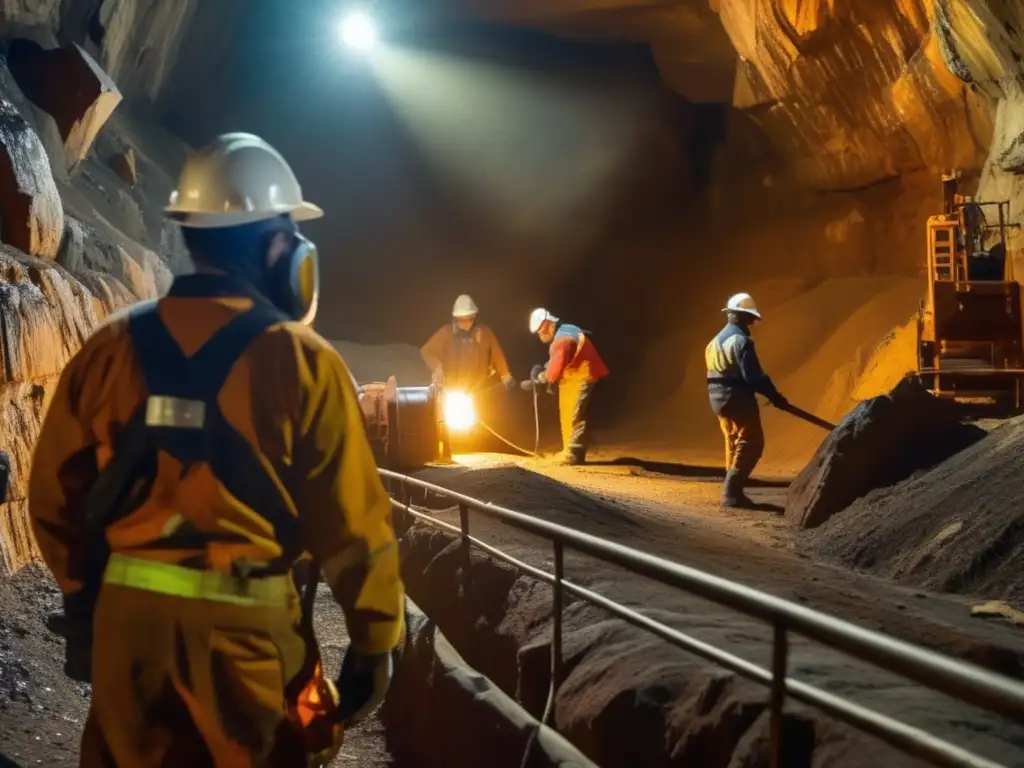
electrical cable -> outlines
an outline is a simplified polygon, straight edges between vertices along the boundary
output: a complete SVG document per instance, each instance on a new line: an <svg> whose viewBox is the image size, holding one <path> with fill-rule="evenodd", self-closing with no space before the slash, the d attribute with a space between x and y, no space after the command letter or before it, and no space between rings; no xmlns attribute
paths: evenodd
<svg viewBox="0 0 1024 768"><path fill-rule="evenodd" d="M507 439L496 431L485 422L481 420L477 422L495 437L517 451L527 456L534 457L539 457L539 445L540 433L539 410L538 393L536 387L533 390L533 399L535 423L535 447L533 451L524 448Z"/></svg>

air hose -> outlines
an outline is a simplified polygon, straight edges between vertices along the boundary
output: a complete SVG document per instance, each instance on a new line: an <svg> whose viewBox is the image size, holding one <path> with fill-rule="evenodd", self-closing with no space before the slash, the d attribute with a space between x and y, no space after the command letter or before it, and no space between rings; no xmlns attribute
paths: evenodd
<svg viewBox="0 0 1024 768"><path fill-rule="evenodd" d="M539 410L538 393L536 387L533 390L533 406L535 421L535 446L533 451L524 448L507 439L496 431L486 423L481 420L479 422L483 427L495 437L513 449L527 456L535 457L539 456L539 443L540 433Z"/></svg>

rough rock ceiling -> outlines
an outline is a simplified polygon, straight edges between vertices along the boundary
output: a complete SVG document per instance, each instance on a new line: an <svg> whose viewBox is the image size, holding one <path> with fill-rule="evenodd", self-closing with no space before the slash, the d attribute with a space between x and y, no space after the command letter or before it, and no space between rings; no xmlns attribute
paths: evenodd
<svg viewBox="0 0 1024 768"><path fill-rule="evenodd" d="M1016 0L448 0L450 5L480 18L539 28L565 36L626 40L649 44L666 84L689 100L729 102L752 115L800 181L819 189L852 189L918 170L937 171L946 167L980 168L987 156L996 118L996 103L1021 76L1024 39L1024 4ZM1009 137L1007 153L1021 152Z"/></svg>

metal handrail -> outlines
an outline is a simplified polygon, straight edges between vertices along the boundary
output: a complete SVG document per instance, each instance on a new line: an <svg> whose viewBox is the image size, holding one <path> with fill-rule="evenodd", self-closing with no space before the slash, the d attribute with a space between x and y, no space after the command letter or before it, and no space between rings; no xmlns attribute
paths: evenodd
<svg viewBox="0 0 1024 768"><path fill-rule="evenodd" d="M998 768L1002 766L923 731L787 676L789 632L793 632L949 696L1024 724L1024 685L976 665L921 648L723 578L478 499L409 476L381 469L383 479L399 483L400 499L392 499L393 506L430 525L460 535L465 546L475 545L528 575L554 587L551 685L546 716L549 712L561 674L562 620L563 591L573 594L696 655L701 656L747 678L770 687L771 755L773 768L782 767L782 714L786 695L817 708L912 755L936 765L952 768ZM773 663L770 671L707 644L564 578L564 551L567 547L768 623L773 627ZM468 510L474 510L524 532L549 540L554 546L554 574L531 566L470 535ZM454 501L460 510L460 526L454 526L414 508L408 499L411 486Z"/></svg>

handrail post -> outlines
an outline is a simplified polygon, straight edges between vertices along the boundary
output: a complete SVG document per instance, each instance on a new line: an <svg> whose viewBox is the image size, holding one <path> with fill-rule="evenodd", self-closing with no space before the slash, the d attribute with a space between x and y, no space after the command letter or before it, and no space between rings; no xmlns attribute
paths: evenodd
<svg viewBox="0 0 1024 768"><path fill-rule="evenodd" d="M402 510L401 519L396 526L396 533L403 535L408 529L412 527L413 521L408 509L410 504L410 493L406 482L403 475L399 481L399 489L398 493L400 505L402 506Z"/></svg>
<svg viewBox="0 0 1024 768"><path fill-rule="evenodd" d="M461 535L461 547L463 559L463 587L466 595L468 598L469 591L471 560L471 542L469 536L469 507L464 503L460 503L459 508Z"/></svg>
<svg viewBox="0 0 1024 768"><path fill-rule="evenodd" d="M553 703L557 687L562 683L563 636L563 614L564 594L563 590L564 568L564 547L560 541L554 541L554 574L552 610L553 628L551 651L551 699L552 704L550 716L553 717L554 709Z"/></svg>
<svg viewBox="0 0 1024 768"><path fill-rule="evenodd" d="M770 732L771 768L783 768L783 711L785 702L788 661L788 638L785 623L778 618L773 625L773 647L772 680L770 695Z"/></svg>

